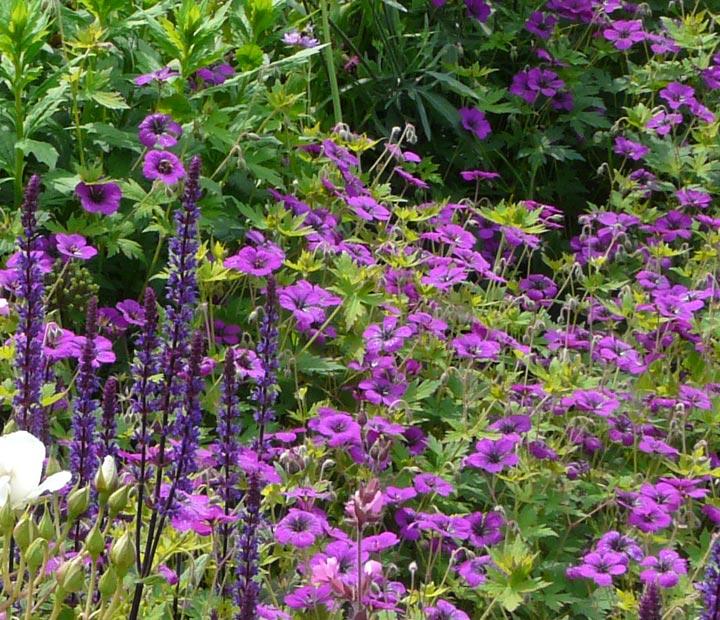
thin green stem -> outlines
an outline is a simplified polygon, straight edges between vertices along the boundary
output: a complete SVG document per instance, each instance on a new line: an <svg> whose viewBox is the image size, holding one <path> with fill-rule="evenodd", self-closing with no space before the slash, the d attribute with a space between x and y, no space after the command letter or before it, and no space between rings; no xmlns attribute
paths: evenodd
<svg viewBox="0 0 720 620"><path fill-rule="evenodd" d="M324 50L326 61L326 65L330 87L333 106L333 112L335 124L342 123L342 113L340 100L340 96L335 67L329 21L329 13L328 0L321 0L322 28L322 35L326 46Z"/></svg>

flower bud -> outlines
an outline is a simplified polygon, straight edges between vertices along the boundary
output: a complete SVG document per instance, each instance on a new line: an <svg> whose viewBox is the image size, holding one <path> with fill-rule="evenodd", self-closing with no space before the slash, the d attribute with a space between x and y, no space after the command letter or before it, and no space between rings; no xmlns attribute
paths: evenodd
<svg viewBox="0 0 720 620"><path fill-rule="evenodd" d="M39 535L44 539L48 541L54 539L56 533L54 525L48 510L45 510L38 526Z"/></svg>
<svg viewBox="0 0 720 620"><path fill-rule="evenodd" d="M71 593L76 592L83 588L85 584L85 576L83 568L83 560L79 555L67 561L59 567L55 573L56 580L61 590L65 593Z"/></svg>
<svg viewBox="0 0 720 620"><path fill-rule="evenodd" d="M132 489L128 486L123 486L112 493L108 500L108 507L109 517L112 519L119 513L124 510L127 505L130 491Z"/></svg>
<svg viewBox="0 0 720 620"><path fill-rule="evenodd" d="M6 502L0 509L0 529L5 533L11 532L15 525L16 521L15 513L10 504L10 502Z"/></svg>
<svg viewBox="0 0 720 620"><path fill-rule="evenodd" d="M136 553L134 543L128 531L125 531L120 538L113 542L110 552L110 562L117 570L118 576L123 577L135 563L136 557Z"/></svg>
<svg viewBox="0 0 720 620"><path fill-rule="evenodd" d="M88 510L90 502L90 490L89 486L85 486L85 487L73 490L69 495L67 499L67 510L68 518L71 522Z"/></svg>
<svg viewBox="0 0 720 620"><path fill-rule="evenodd" d="M86 538L85 546L90 556L94 561L98 559L105 549L105 540L97 526L94 526Z"/></svg>
<svg viewBox="0 0 720 620"><path fill-rule="evenodd" d="M107 571L99 578L98 589L100 594L103 599L106 600L112 597L116 590L118 585L118 580L116 572L113 567L108 567Z"/></svg>
<svg viewBox="0 0 720 620"><path fill-rule="evenodd" d="M39 536L38 528L34 522L29 516L25 515L16 525L13 531L13 535L17 545L21 551L25 552L33 541Z"/></svg>
<svg viewBox="0 0 720 620"><path fill-rule="evenodd" d="M118 486L118 476L116 464L114 458L108 454L104 459L94 478L94 483L97 490L100 495L108 495L114 492Z"/></svg>
<svg viewBox="0 0 720 620"><path fill-rule="evenodd" d="M47 556L48 550L48 541L42 538L36 538L30 545L25 554L25 558L30 575L33 575L44 562Z"/></svg>

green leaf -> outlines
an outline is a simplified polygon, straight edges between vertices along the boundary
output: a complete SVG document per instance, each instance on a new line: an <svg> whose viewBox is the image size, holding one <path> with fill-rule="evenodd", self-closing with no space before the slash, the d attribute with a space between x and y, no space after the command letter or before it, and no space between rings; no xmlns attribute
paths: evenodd
<svg viewBox="0 0 720 620"><path fill-rule="evenodd" d="M29 153L35 156L38 161L46 165L50 168L54 168L57 162L59 155L54 146L48 143L31 139L24 139L16 142L15 147L21 150L25 153Z"/></svg>
<svg viewBox="0 0 720 620"><path fill-rule="evenodd" d="M118 92L113 92L97 91L90 94L91 98L103 107L110 109L129 109L129 106Z"/></svg>
<svg viewBox="0 0 720 620"><path fill-rule="evenodd" d="M346 366L339 364L332 360L316 356L308 352L301 352L294 358L297 369L302 372L309 374L316 374L325 375L346 369Z"/></svg>

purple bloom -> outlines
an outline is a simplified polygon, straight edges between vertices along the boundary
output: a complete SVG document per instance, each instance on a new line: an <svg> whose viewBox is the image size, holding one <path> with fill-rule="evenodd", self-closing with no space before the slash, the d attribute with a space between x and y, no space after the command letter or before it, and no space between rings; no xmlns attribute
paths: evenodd
<svg viewBox="0 0 720 620"><path fill-rule="evenodd" d="M83 260L87 260L97 255L97 249L87 245L86 239L82 235L74 234L69 235L58 233L56 236L57 249L59 253L70 258L78 258Z"/></svg>
<svg viewBox="0 0 720 620"><path fill-rule="evenodd" d="M682 115L677 113L668 113L661 111L655 115L644 125L649 129L655 129L657 134L661 136L667 135L672 131L673 127L681 123L683 119Z"/></svg>
<svg viewBox="0 0 720 620"><path fill-rule="evenodd" d="M347 204L353 208L358 216L363 219L369 221L387 221L390 217L390 211L381 205L373 198L369 196L354 196L346 199Z"/></svg>
<svg viewBox="0 0 720 620"><path fill-rule="evenodd" d="M482 23L486 22L491 12L490 6L483 0L464 0L468 16L472 18L476 19Z"/></svg>
<svg viewBox="0 0 720 620"><path fill-rule="evenodd" d="M382 353L395 353L401 349L406 339L412 336L415 332L414 327L407 325L397 327L398 317L390 315L384 318L381 325L375 324L369 325L363 332L362 337L365 342L366 351L370 354L375 355Z"/></svg>
<svg viewBox="0 0 720 620"><path fill-rule="evenodd" d="M441 496L446 497L450 496L454 491L453 485L447 482L440 477L430 473L424 473L414 477L413 484L418 493L436 493Z"/></svg>
<svg viewBox="0 0 720 620"><path fill-rule="evenodd" d="M712 200L711 195L705 192L688 188L676 191L676 196L681 206L705 209L709 206Z"/></svg>
<svg viewBox="0 0 720 620"><path fill-rule="evenodd" d="M433 606L424 608L427 620L470 620L467 614L450 603L442 599L438 599L435 606Z"/></svg>
<svg viewBox="0 0 720 620"><path fill-rule="evenodd" d="M275 529L275 536L277 541L282 544L291 544L298 548L302 548L310 546L315 542L315 538L323 534L323 523L315 514L302 510L291 508L288 515L283 518L277 525Z"/></svg>
<svg viewBox="0 0 720 620"><path fill-rule="evenodd" d="M583 564L576 568L572 575L575 576L591 579L598 585L603 587L612 586L612 576L627 573L627 556L616 552L609 551L607 552L591 552L585 555L583 559Z"/></svg>
<svg viewBox="0 0 720 620"><path fill-rule="evenodd" d="M553 33L557 18L539 11L536 11L531 14L529 19L524 23L527 30L544 40L549 39Z"/></svg>
<svg viewBox="0 0 720 620"><path fill-rule="evenodd" d="M296 28L283 34L282 40L286 45L307 48L315 47L319 45L319 41L315 38L308 35L300 33Z"/></svg>
<svg viewBox="0 0 720 620"><path fill-rule="evenodd" d="M642 30L642 20L617 20L610 23L608 27L603 30L603 35L606 40L613 41L616 48L620 50L627 50L635 43L642 41L646 38L646 33Z"/></svg>
<svg viewBox="0 0 720 620"><path fill-rule="evenodd" d="M343 413L334 413L336 414L324 415L314 424L310 428L329 438L328 445L335 447L340 447L355 444L359 445L361 442L361 427L350 415Z"/></svg>
<svg viewBox="0 0 720 620"><path fill-rule="evenodd" d="M638 609L638 620L661 620L662 616L662 607L658 587L654 581L648 584L640 599Z"/></svg>
<svg viewBox="0 0 720 620"><path fill-rule="evenodd" d="M499 178L502 176L498 173L479 170L464 170L466 171L461 171L460 175L463 180L470 181L474 180L478 181L483 180L493 180Z"/></svg>
<svg viewBox="0 0 720 620"><path fill-rule="evenodd" d="M81 182L76 185L75 190L80 199L81 205L85 210L91 213L100 213L104 215L110 215L116 212L119 208L122 195L120 187L114 183L95 183L89 185Z"/></svg>
<svg viewBox="0 0 720 620"><path fill-rule="evenodd" d="M136 85L141 86L149 83L153 81L163 82L168 80L173 77L179 76L180 74L166 66L158 70L153 71L149 73L141 75L135 78L134 81Z"/></svg>
<svg viewBox="0 0 720 620"><path fill-rule="evenodd" d="M166 148L175 146L183 132L181 126L176 122L168 114L149 114L139 125L138 140L145 146L149 148L154 148L158 146Z"/></svg>
<svg viewBox="0 0 720 620"><path fill-rule="evenodd" d="M250 246L246 246L235 255L225 259L223 266L228 269L236 269L249 275L260 276L265 276L279 269L282 265L285 257L284 252L280 251L272 251L262 247L257 248Z"/></svg>
<svg viewBox="0 0 720 620"><path fill-rule="evenodd" d="M503 538L502 528L506 525L503 518L499 513L493 512L484 513L476 512L467 516L466 520L469 526L469 542L479 548L498 544Z"/></svg>
<svg viewBox="0 0 720 620"><path fill-rule="evenodd" d="M699 620L717 620L720 616L720 538L715 538L711 548L705 571L704 580L696 587L704 596L704 603L703 610L699 616Z"/></svg>
<svg viewBox="0 0 720 620"><path fill-rule="evenodd" d="M297 322L299 331L307 331L314 325L321 325L325 320L325 308L338 305L343 301L338 297L334 296L324 289L305 280L299 280L293 285L281 288L279 292L279 305L283 308L292 312Z"/></svg>
<svg viewBox="0 0 720 620"><path fill-rule="evenodd" d="M472 332L453 339L451 345L458 357L485 360L496 360L497 356L501 349L501 345L497 342L493 340L488 340L477 334Z"/></svg>
<svg viewBox="0 0 720 620"><path fill-rule="evenodd" d="M166 151L150 150L145 156L143 167L143 173L146 178L150 180L159 180L168 185L175 185L186 173L183 165L175 155Z"/></svg>
<svg viewBox="0 0 720 620"><path fill-rule="evenodd" d="M40 404L43 379L44 355L43 348L45 332L43 325L45 317L44 290L40 254L36 249L37 221L36 216L40 187L40 178L34 174L26 186L21 212L23 235L18 238L16 243L19 249L15 271L17 278L16 294L19 300L17 305L19 320L15 336L15 365L20 370L14 382L17 392L13 399L14 418L21 430L25 430L44 441L48 440L48 427L43 408Z"/></svg>
<svg viewBox="0 0 720 620"><path fill-rule="evenodd" d="M657 557L653 556L646 557L639 565L647 569L640 572L640 579L646 584L657 582L662 588L670 588L676 585L679 581L679 576L687 574L687 562L683 559L674 551L665 549L660 551Z"/></svg>
<svg viewBox="0 0 720 620"><path fill-rule="evenodd" d="M640 160L649 153L650 149L647 147L637 142L633 141L621 136L616 137L614 151L617 154L625 156L634 161Z"/></svg>
<svg viewBox="0 0 720 620"><path fill-rule="evenodd" d="M201 79L205 86L214 86L222 84L236 73L233 67L226 63L222 63L215 66L204 67L195 72L194 77ZM194 87L197 87L197 84L193 82Z"/></svg>
<svg viewBox="0 0 720 620"><path fill-rule="evenodd" d="M642 560L644 556L642 550L636 541L631 537L620 534L618 531L612 530L603 535L599 540L596 546L596 551L602 553L610 551L620 553L633 560L638 561Z"/></svg>
<svg viewBox="0 0 720 620"><path fill-rule="evenodd" d="M465 458L464 465L467 466L478 467L490 473L500 473L506 466L511 467L515 465L519 462L519 457L514 453L516 442L509 438L502 438L498 440L482 439L476 443L476 453Z"/></svg>
<svg viewBox="0 0 720 620"><path fill-rule="evenodd" d="M486 138L491 132L491 127L483 112L476 108L462 108L458 110L461 117L461 124L463 128L475 134L481 140Z"/></svg>
<svg viewBox="0 0 720 620"><path fill-rule="evenodd" d="M635 526L641 531L646 533L655 532L672 524L672 517L664 510L653 501L644 496L637 497L637 504L631 512L628 518L628 523Z"/></svg>
<svg viewBox="0 0 720 620"><path fill-rule="evenodd" d="M691 86L687 86L677 82L670 82L665 89L660 90L659 94L668 104L672 111L679 109L684 104L689 104L695 102L694 96L695 92Z"/></svg>
<svg viewBox="0 0 720 620"><path fill-rule="evenodd" d="M483 555L466 561L454 567L455 571L464 578L468 586L472 588L483 584L487 581L486 572L487 567L493 563L490 555Z"/></svg>

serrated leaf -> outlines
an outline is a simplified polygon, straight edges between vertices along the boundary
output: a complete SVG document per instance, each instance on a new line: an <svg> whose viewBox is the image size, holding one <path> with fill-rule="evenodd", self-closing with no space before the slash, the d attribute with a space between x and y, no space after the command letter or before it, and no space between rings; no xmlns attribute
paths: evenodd
<svg viewBox="0 0 720 620"><path fill-rule="evenodd" d="M316 356L308 352L302 352L295 357L295 365L299 371L310 374L319 374L323 375L333 373L337 371L344 370L346 367L332 360Z"/></svg>
<svg viewBox="0 0 720 620"><path fill-rule="evenodd" d="M90 94L91 98L97 103L102 106L109 109L129 109L129 106L120 94L115 92L98 91L100 92L94 92Z"/></svg>
<svg viewBox="0 0 720 620"><path fill-rule="evenodd" d="M31 139L24 139L19 141L15 144L16 148L20 149L25 153L31 153L39 162L44 164L50 168L54 168L57 162L58 157L58 153L54 146L48 143Z"/></svg>

